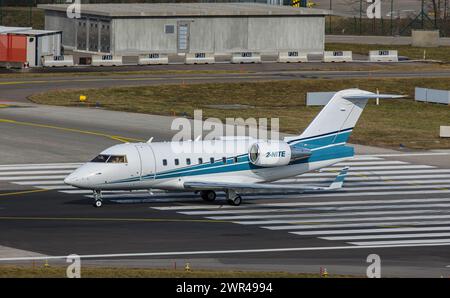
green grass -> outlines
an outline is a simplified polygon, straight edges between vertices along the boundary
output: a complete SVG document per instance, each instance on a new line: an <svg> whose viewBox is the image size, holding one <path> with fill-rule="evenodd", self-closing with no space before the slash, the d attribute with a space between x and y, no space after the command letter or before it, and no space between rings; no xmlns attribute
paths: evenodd
<svg viewBox="0 0 450 298"><path fill-rule="evenodd" d="M331 43L327 43L325 48L328 50L344 50L351 51L354 53L368 55L370 50L378 50L382 49L391 50L398 50L399 56L406 56L412 59L423 59L424 51L426 52L426 59L431 60L439 60L445 62L450 62L450 47L423 48L419 47L413 47L409 45L390 45L368 44L359 44Z"/></svg>
<svg viewBox="0 0 450 298"><path fill-rule="evenodd" d="M361 144L395 148L402 144L409 148L417 149L450 148L450 139L439 139L439 125L450 125L450 107L444 105L419 103L412 100L415 86L450 90L450 82L449 78L433 79L380 79L310 80L246 83L229 83L149 86L78 90L62 90L33 95L30 99L36 103L69 106L79 105L78 98L80 94L88 95L88 104L100 103L102 107L113 110L164 115L181 115L185 113L191 117L195 109L203 109L203 117L233 118L264 117L280 117L281 132L297 133L303 130L318 113L322 107L305 107L305 95L307 91L336 91L341 89L354 87L374 91L378 88L381 93L408 94L408 99L382 101L379 107L371 101L363 114L351 138L351 142ZM251 106L247 109L231 110L209 107L209 105L222 105L226 104L239 104Z"/></svg>
<svg viewBox="0 0 450 298"><path fill-rule="evenodd" d="M3 7L2 14L2 21L0 25L6 26L19 27L32 27L35 29L44 29L44 11L35 7L32 8L31 21L30 18L30 7Z"/></svg>
<svg viewBox="0 0 450 298"><path fill-rule="evenodd" d="M84 278L320 278L319 274L276 272L235 271L198 270L194 268L191 271L187 272L182 269L175 270L171 269L134 268L96 267L83 266L81 269L81 277ZM62 278L66 277L66 267L56 266L44 267L41 265L34 268L31 266L0 266L0 278ZM329 277L354 277L347 275L329 275Z"/></svg>

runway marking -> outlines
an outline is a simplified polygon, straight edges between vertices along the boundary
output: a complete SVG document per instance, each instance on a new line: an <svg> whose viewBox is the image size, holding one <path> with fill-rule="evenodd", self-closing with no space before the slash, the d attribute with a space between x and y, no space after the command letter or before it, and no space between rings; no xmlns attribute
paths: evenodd
<svg viewBox="0 0 450 298"><path fill-rule="evenodd" d="M91 259L114 258L145 257L175 256L190 255L209 255L232 254L261 253L286 252L315 251L340 250L366 249L381 248L393 248L416 247L441 246L450 246L450 239L447 238L448 242L436 243L415 243L401 244L371 245L347 246L335 246L313 247L276 248L252 249L219 250L188 251L168 252L129 253L105 254L100 254L78 255L82 259ZM0 261L8 262L9 261L49 260L60 259L66 259L68 256L46 256L44 257L29 257L7 258L0 258Z"/></svg>
<svg viewBox="0 0 450 298"><path fill-rule="evenodd" d="M21 181L25 180L42 179L52 179L50 180L57 179L63 179L68 176L66 175L51 175L47 176L18 176L4 177L0 177L0 181Z"/></svg>
<svg viewBox="0 0 450 298"><path fill-rule="evenodd" d="M312 231L292 232L289 233L303 236L320 235L329 235L350 234L361 234L384 233L388 233L409 232L432 231L450 231L450 227L426 227L422 228L418 227L408 228L400 228L383 228L361 229L339 230L328 230ZM346 237L348 236L343 236Z"/></svg>
<svg viewBox="0 0 450 298"><path fill-rule="evenodd" d="M72 170L45 170L43 171L22 171L0 172L0 176L15 175L28 175L55 174L68 174L74 171Z"/></svg>
<svg viewBox="0 0 450 298"><path fill-rule="evenodd" d="M449 243L450 239L423 239L419 240L404 240L384 241L373 241L353 242L348 242L351 244L360 246L364 246L369 245L367 246L376 245L384 245L409 244L413 244L438 243Z"/></svg>
<svg viewBox="0 0 450 298"><path fill-rule="evenodd" d="M46 189L32 189L34 190L18 191L16 192L0 193L0 196L10 196L17 195L28 194L42 192L49 191Z"/></svg>
<svg viewBox="0 0 450 298"><path fill-rule="evenodd" d="M319 237L320 239L329 240L339 240L344 241L357 240L361 240L368 239L366 240L377 239L386 239L409 238L422 238L445 237L450 237L450 233L410 233L408 234L400 234L378 235L368 235L346 236L339 236L323 237Z"/></svg>
<svg viewBox="0 0 450 298"><path fill-rule="evenodd" d="M437 167L426 165L405 165L385 166L354 166L350 165L353 172L354 171L359 171L378 170L382 170L403 169L428 169L435 168ZM336 170L336 167L328 167L320 169L323 171Z"/></svg>
<svg viewBox="0 0 450 298"><path fill-rule="evenodd" d="M84 134L104 137L108 138L125 143L132 141L135 141L140 142L144 140L138 139L111 135L99 132L94 132L85 130L77 129L62 127L51 125L35 123L28 122L18 121L7 119L0 119L0 122L7 123L36 127L54 129L59 130L78 133Z"/></svg>
<svg viewBox="0 0 450 298"><path fill-rule="evenodd" d="M450 213L450 210L445 211L443 210L425 210L422 209L418 210L413 210L391 211L375 211L353 212L338 212L316 213L306 213L300 214L296 213L286 214L254 215L245 215L225 216L221 216L205 217L209 219L222 220L227 220L231 221L235 220L254 219L265 219L288 218L309 218L332 217L340 217L372 215L382 215L405 214L416 214L439 213Z"/></svg>
<svg viewBox="0 0 450 298"><path fill-rule="evenodd" d="M389 221L410 220L414 220L441 219L445 219L450 218L450 215L420 215L416 216L399 216L377 217L355 218L349 218L341 219L343 218L320 219L307 219L303 221L297 220L272 220L250 221L232 221L235 223L245 225L260 225L283 224L289 223L294 224L322 223L351 222L378 221Z"/></svg>
<svg viewBox="0 0 450 298"><path fill-rule="evenodd" d="M276 226L261 226L261 228L272 230L291 230L295 231L300 230L314 230L318 229L341 228L346 228L369 227L382 227L386 228L390 226L414 226L445 225L449 225L450 221L407 221L397 220L399 221L375 222L364 222L360 223L340 224L310 224L306 223L302 224L282 225Z"/></svg>
<svg viewBox="0 0 450 298"><path fill-rule="evenodd" d="M0 220L22 220L26 221L30 220L47 221L106 221L133 222L197 222L202 223L200 222L215 223L229 223L229 221L220 221L204 219L184 219L162 218L99 218L85 217L87 218L79 217L34 217L12 216L0 216Z"/></svg>

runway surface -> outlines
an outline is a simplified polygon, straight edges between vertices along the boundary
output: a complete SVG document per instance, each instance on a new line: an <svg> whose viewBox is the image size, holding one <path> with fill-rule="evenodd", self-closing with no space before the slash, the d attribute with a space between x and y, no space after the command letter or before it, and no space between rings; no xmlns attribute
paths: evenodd
<svg viewBox="0 0 450 298"><path fill-rule="evenodd" d="M174 259L189 260L208 268L252 268L258 270L318 271L320 266L326 266L335 273L364 274L366 266L365 259L370 252L379 254L383 263L383 272L388 276L437 276L449 274L450 256L448 249L450 242L450 168L412 162L423 155L407 155L386 154L382 155L361 155L352 160L326 169L322 172L306 174L279 182L324 185L330 182L341 167L347 165L351 166L344 190L332 193L244 195L244 204L239 207L226 206L222 195L214 204L203 203L196 194L186 193L110 192L105 193L106 204L100 209L92 208L90 191L78 190L63 184L62 179L81 163L21 164L0 166L0 182L15 185L15 190L9 189L10 195L0 195L0 230L9 231L2 236L2 245L50 256L62 256L75 253L115 264L128 265L136 264L136 258L122 257L110 258L109 254L151 253L149 258L139 258L140 264L171 264ZM448 159L450 155L444 152L427 154L434 159Z"/></svg>

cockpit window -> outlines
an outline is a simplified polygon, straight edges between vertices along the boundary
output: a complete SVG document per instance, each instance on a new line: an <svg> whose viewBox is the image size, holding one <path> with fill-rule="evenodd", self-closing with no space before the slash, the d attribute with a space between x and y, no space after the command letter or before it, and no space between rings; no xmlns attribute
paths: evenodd
<svg viewBox="0 0 450 298"><path fill-rule="evenodd" d="M106 162L110 156L108 155L100 155L96 156L93 160L90 161L93 162L102 163L106 163Z"/></svg>
<svg viewBox="0 0 450 298"><path fill-rule="evenodd" d="M107 163L127 163L127 161L126 156L122 155L112 155L112 157L111 155L107 161Z"/></svg>
<svg viewBox="0 0 450 298"><path fill-rule="evenodd" d="M127 159L125 155L98 155L98 156L94 158L91 162L102 163L127 163Z"/></svg>

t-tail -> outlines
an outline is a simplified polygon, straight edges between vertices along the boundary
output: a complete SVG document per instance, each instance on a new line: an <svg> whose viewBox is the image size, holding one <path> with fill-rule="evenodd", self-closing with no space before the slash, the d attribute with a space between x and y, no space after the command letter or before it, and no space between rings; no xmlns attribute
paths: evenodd
<svg viewBox="0 0 450 298"><path fill-rule="evenodd" d="M404 97L401 95L378 94L358 89L346 89L336 93L332 98L310 124L301 135L293 137L288 137L284 140L294 147L300 147L309 149L313 151L320 149L338 146L346 144L369 99L391 99Z"/></svg>

